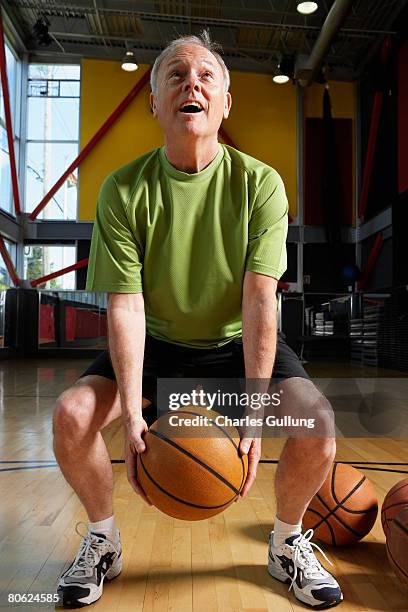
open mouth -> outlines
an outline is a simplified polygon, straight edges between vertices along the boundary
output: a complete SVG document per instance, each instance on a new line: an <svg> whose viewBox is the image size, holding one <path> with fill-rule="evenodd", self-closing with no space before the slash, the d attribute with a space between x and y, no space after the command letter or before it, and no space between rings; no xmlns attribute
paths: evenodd
<svg viewBox="0 0 408 612"><path fill-rule="evenodd" d="M196 104L186 104L180 108L180 112L188 114L191 113L199 113L203 111L203 109L200 105Z"/></svg>

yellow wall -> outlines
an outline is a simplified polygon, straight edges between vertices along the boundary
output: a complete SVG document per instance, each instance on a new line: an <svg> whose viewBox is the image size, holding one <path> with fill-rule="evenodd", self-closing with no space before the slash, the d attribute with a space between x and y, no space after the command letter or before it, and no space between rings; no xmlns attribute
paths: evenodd
<svg viewBox="0 0 408 612"><path fill-rule="evenodd" d="M94 220L96 200L101 183L110 172L140 155L162 144L161 133L158 125L151 115L149 103L149 89L147 84L80 165L79 174L79 191L78 220ZM134 73L127 73L122 70L119 62L84 59L82 63L81 78L80 145L81 150L139 80L148 67L143 65Z"/></svg>
<svg viewBox="0 0 408 612"><path fill-rule="evenodd" d="M222 125L238 149L269 164L278 170L285 183L292 217L296 216L296 195L297 191L296 166L296 89L292 84L280 85L274 84L270 75L233 71L231 75L232 110L229 119ZM146 85L80 166L79 179L79 220L94 220L97 196L101 183L110 172L131 160L164 143L159 125L150 112L149 97L150 86ZM80 148L82 149L146 71L149 66L143 65L134 73L124 73L119 62L84 59L82 63ZM330 85L334 117L354 118L355 90L353 83L335 82ZM323 87L316 84L304 90L304 112L307 117L322 117L322 103Z"/></svg>
<svg viewBox="0 0 408 612"><path fill-rule="evenodd" d="M269 75L233 72L231 76L231 90L233 102L230 118L222 125L239 149L275 167L283 178L289 198L291 215L296 216L296 98L295 87L288 85L281 86L274 84ZM163 143L159 125L150 112L149 99L149 88L147 84L80 166L79 187L79 220L94 220L97 193L101 184L108 173L131 160ZM149 67L143 64L136 73L125 73L117 61L83 60L82 65L80 146L81 150Z"/></svg>
<svg viewBox="0 0 408 612"><path fill-rule="evenodd" d="M355 115L355 84L351 82L331 82L329 89L332 105L332 114L334 118L349 118L354 119ZM322 117L324 85L314 84L304 89L304 113L306 117Z"/></svg>
<svg viewBox="0 0 408 612"><path fill-rule="evenodd" d="M236 145L238 149L274 167L281 175L284 181L288 197L292 217L296 216L296 197L297 189L296 166L296 88L290 84L280 85L274 84L271 75L239 72L232 72L231 77L232 108L230 116L223 126Z"/></svg>

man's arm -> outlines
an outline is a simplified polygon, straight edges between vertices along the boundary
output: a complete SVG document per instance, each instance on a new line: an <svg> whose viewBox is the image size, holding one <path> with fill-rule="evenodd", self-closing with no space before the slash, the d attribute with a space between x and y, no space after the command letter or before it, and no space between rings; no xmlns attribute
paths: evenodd
<svg viewBox="0 0 408 612"><path fill-rule="evenodd" d="M277 328L276 297L277 282L275 278L252 272L247 270L244 277L242 307L243 341L246 379L252 379L249 385L249 389L261 393L267 393L275 359ZM250 432L245 433L241 441L240 447L241 451L248 454L249 463L248 474L241 496L246 496L255 479L257 467L261 454L261 430L257 431L258 437L251 437Z"/></svg>
<svg viewBox="0 0 408 612"><path fill-rule="evenodd" d="M109 294L108 303L108 338L110 354L120 395L123 422L125 429L125 457L129 482L137 493L150 503L137 481L136 462L136 455L145 450L145 444L141 436L147 429L147 425L142 416L142 382L145 336L145 315L143 294L116 294Z"/></svg>
<svg viewBox="0 0 408 612"><path fill-rule="evenodd" d="M255 379L264 379L268 381L267 390L272 372L275 357L276 347L277 322L276 301L277 279L254 272L247 271L244 278L242 306L243 340L246 378Z"/></svg>
<svg viewBox="0 0 408 612"><path fill-rule="evenodd" d="M122 415L124 424L127 428L142 418L142 379L145 336L145 315L143 293L135 294L109 294L108 303L108 338L110 354L115 374L121 399Z"/></svg>

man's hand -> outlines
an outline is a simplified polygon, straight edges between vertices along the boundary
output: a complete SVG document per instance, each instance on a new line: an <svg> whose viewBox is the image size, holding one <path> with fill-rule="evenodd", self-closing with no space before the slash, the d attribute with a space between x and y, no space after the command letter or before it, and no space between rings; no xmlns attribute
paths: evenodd
<svg viewBox="0 0 408 612"><path fill-rule="evenodd" d="M137 455L144 452L146 447L142 437L143 435L148 429L147 423L143 418L125 427L125 461L127 469L127 474L128 480L134 490L148 505L152 505L137 479L137 470L136 466L137 462Z"/></svg>
<svg viewBox="0 0 408 612"><path fill-rule="evenodd" d="M255 434L253 430L247 430L241 439L239 449L242 454L248 454L248 470L247 477L240 495L241 497L245 497L249 491L256 477L257 468L261 455L261 445L262 439L258 430L257 437L251 437Z"/></svg>

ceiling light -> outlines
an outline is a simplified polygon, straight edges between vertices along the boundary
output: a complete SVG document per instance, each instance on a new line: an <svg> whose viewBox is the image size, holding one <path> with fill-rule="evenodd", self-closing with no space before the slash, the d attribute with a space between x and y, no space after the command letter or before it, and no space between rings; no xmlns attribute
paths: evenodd
<svg viewBox="0 0 408 612"><path fill-rule="evenodd" d="M138 65L136 61L134 51L130 50L127 50L123 58L121 66L124 71L131 72L135 71L138 69Z"/></svg>
<svg viewBox="0 0 408 612"><path fill-rule="evenodd" d="M290 81L289 80L294 78L294 74L295 62L294 56L283 55L278 65L277 71L273 77L273 81L278 84L284 84Z"/></svg>
<svg viewBox="0 0 408 612"><path fill-rule="evenodd" d="M289 80L289 76L281 74L277 74L273 76L273 81L278 84L283 84L287 83L290 79Z"/></svg>
<svg viewBox="0 0 408 612"><path fill-rule="evenodd" d="M318 9L318 5L317 2L307 1L301 1L303 2L298 2L297 7L298 12L303 13L301 14L308 15L313 13Z"/></svg>

